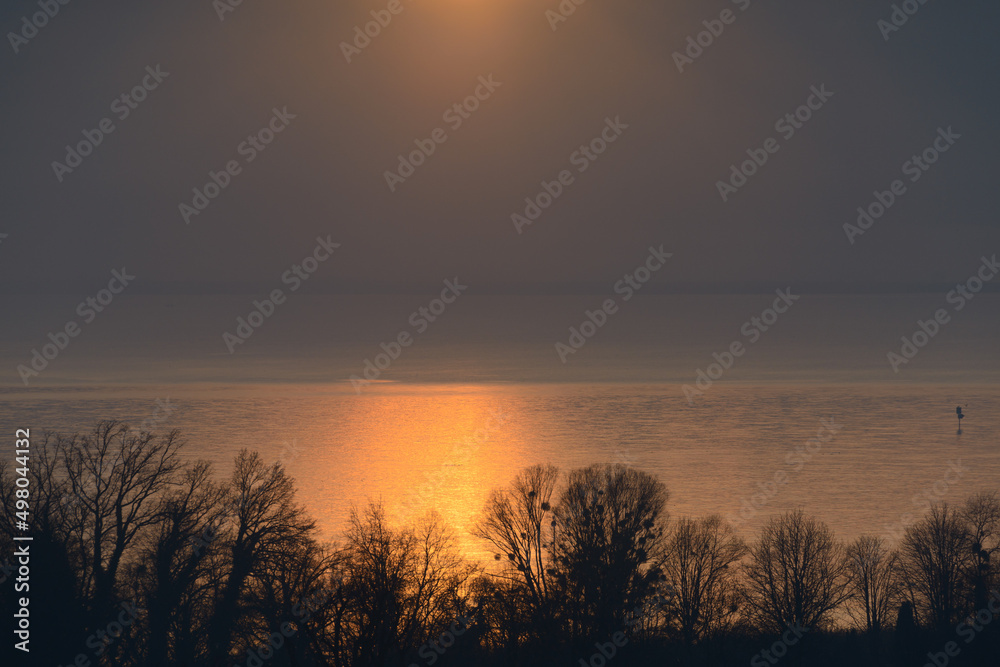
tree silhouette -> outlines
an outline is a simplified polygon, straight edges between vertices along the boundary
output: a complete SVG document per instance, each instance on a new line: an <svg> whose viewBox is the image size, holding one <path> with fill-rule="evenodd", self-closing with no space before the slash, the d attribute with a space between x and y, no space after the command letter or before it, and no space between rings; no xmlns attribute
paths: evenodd
<svg viewBox="0 0 1000 667"><path fill-rule="evenodd" d="M459 556L451 534L436 515L431 515L415 528L394 529L386 524L384 508L379 504L370 503L363 512L353 508L344 549L345 566L347 574L346 590L349 617L342 630L343 646L352 664L380 666L394 664L406 653L449 625L465 611L460 599L460 592L475 570Z"/></svg>
<svg viewBox="0 0 1000 667"><path fill-rule="evenodd" d="M744 569L747 589L746 603L749 619L765 632L781 633L790 625L799 625L810 630L821 629L829 625L832 613L846 598L846 570L841 548L826 525L797 510L770 519L762 529L758 539L751 547L748 561Z"/></svg>
<svg viewBox="0 0 1000 667"><path fill-rule="evenodd" d="M338 593L339 584L329 580L329 573L342 556L310 539L283 543L280 549L262 564L260 574L251 580L249 595L254 602L252 607L256 621L242 637L242 644L248 648L267 645L270 639L280 635L281 646L272 650L287 657L289 664L310 664L320 659L324 651L321 635L328 622L332 601Z"/></svg>
<svg viewBox="0 0 1000 667"><path fill-rule="evenodd" d="M31 458L27 476L30 481L29 518L31 541L31 569L45 576L34 576L30 582L31 620L34 625L45 629L46 641L32 641L31 658L41 664L60 664L85 636L89 619L88 604L79 594L79 561L70 547L74 539L68 517L68 483L61 471L55 436L45 433L42 438L33 442ZM4 618L11 619L15 612L14 601L20 596L14 589L19 564L14 555L18 543L13 540L13 535L24 535L23 531L15 528L17 504L17 485L8 459L0 459L0 580L0 611ZM0 655L0 664L18 664L24 655L13 649L12 642L4 642Z"/></svg>
<svg viewBox="0 0 1000 667"><path fill-rule="evenodd" d="M497 551L496 557L505 568L496 574L512 582L521 582L524 587L524 591L509 591L526 601L521 613L532 617L529 626L544 634L552 631L554 613L550 581L552 568L549 559L550 548L554 527L551 501L559 474L554 466L534 466L524 470L517 475L508 488L494 490L486 504L482 517L473 529L475 535L487 541Z"/></svg>
<svg viewBox="0 0 1000 667"><path fill-rule="evenodd" d="M118 574L126 553L140 534L159 520L159 494L173 486L180 465L178 454L180 443L176 430L160 437L147 432L135 432L122 422L112 420L99 422L92 432L78 438L58 439L56 445L74 500L70 506L73 547L79 556L81 592L95 624L106 624L116 614Z"/></svg>
<svg viewBox="0 0 1000 667"><path fill-rule="evenodd" d="M997 579L997 568L1000 564L1000 500L996 491L991 493L980 493L968 498L962 509L961 514L970 534L971 559L969 564L968 585L972 595L970 602L976 609L983 609L988 603L988 599Z"/></svg>
<svg viewBox="0 0 1000 667"><path fill-rule="evenodd" d="M672 627L689 646L704 638L729 629L737 612L740 593L737 577L738 565L747 552L747 547L730 526L718 514L701 519L682 518L673 526L667 546L663 570L671 587L667 605Z"/></svg>
<svg viewBox="0 0 1000 667"><path fill-rule="evenodd" d="M887 549L884 539L864 534L846 548L846 563L848 578L848 599L847 610L856 623L873 637L877 637L885 627L891 627L893 617L903 599L902 583L900 579L899 553Z"/></svg>
<svg viewBox="0 0 1000 667"><path fill-rule="evenodd" d="M939 504L908 529L897 555L879 538L862 535L844 549L826 525L797 511L771 518L749 548L719 516L678 519L668 530L665 487L651 475L622 465L595 465L570 472L560 492L556 468L538 465L521 471L507 487L492 493L473 532L499 553L488 576L462 558L452 533L436 513L406 525L389 525L378 502L353 510L341 543L321 543L314 523L296 501L295 484L280 464L267 465L258 453L240 451L229 479L217 479L206 462L181 463L179 435L137 433L121 422L103 421L82 436L47 435L33 444L30 464L32 559L32 624L36 632L31 658L40 664L75 664L80 653L96 666L133 667L353 667L545 665L610 662L614 654L619 664L680 664L702 666L745 664L748 648L796 623L816 634L810 667L840 664L847 653L853 665L883 665L875 640L890 633L898 664L914 663L939 640L927 628L953 633L956 622L979 628L975 645L961 650L966 664L992 664L1000 637L983 615L996 584L1000 531L1000 497L994 492L971 496L958 511ZM9 461L0 460L0 611L10 618L17 606L9 591L15 568L5 554L13 554L18 486ZM118 605L135 603L143 613L94 645L94 636L118 616ZM863 634L842 632L836 613L841 604ZM9 644L0 651L0 663L14 662ZM465 627L458 640L447 631Z"/></svg>
<svg viewBox="0 0 1000 667"><path fill-rule="evenodd" d="M476 623L481 630L480 645L487 651L500 656L506 664L516 664L519 650L529 635L537 639L537 628L533 628L532 616L528 614L532 607L526 596L526 589L523 583L505 578L484 575L477 577L470 582L469 598L472 607L475 611Z"/></svg>
<svg viewBox="0 0 1000 667"><path fill-rule="evenodd" d="M229 570L216 597L208 635L210 661L213 667L224 667L230 661L234 633L247 616L244 598L249 578L262 573L267 563L281 553L284 547L310 539L315 531L315 524L295 502L294 484L280 463L266 465L259 454L243 449L237 455L231 481L229 502L234 506L233 514L223 535L224 543L229 559Z"/></svg>
<svg viewBox="0 0 1000 667"><path fill-rule="evenodd" d="M194 608L206 606L211 602L205 582L213 576L212 561L207 556L226 516L226 487L213 479L210 465L205 462L197 462L184 470L177 488L166 494L161 502L154 531L142 552L138 574L142 578L149 637L145 660L146 664L155 667L194 660L196 653L196 639L190 632L196 629L193 616Z"/></svg>
<svg viewBox="0 0 1000 667"><path fill-rule="evenodd" d="M644 607L650 599L660 596L666 590L661 567L665 559L667 490L663 484L647 473L622 465L593 465L570 473L567 487L561 496L556 511L557 528L554 551L573 635L587 638L608 637L628 627L630 610Z"/></svg>
<svg viewBox="0 0 1000 667"><path fill-rule="evenodd" d="M904 535L901 550L904 577L911 594L918 616L935 629L945 631L959 620L968 593L966 576L973 561L972 547L973 541L962 515L943 503L934 505L923 519L908 527Z"/></svg>

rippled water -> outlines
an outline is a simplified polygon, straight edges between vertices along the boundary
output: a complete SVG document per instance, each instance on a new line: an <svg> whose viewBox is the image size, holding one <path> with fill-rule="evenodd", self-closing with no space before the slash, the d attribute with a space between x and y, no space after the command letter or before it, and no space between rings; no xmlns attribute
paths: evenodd
<svg viewBox="0 0 1000 667"><path fill-rule="evenodd" d="M402 521L436 508L454 527L471 557L489 557L469 531L490 489L507 483L523 466L549 462L565 470L597 462L620 462L654 473L668 486L672 515L722 514L738 520L745 503L755 503L754 512L744 510L741 530L749 536L770 513L801 507L829 523L843 539L867 532L886 534L910 512L920 513L928 498L957 503L975 491L1000 489L1000 389L987 385L730 384L714 386L690 406L677 384L499 384L373 385L357 396L347 385L150 385L122 388L81 388L6 393L1 420L6 433L16 428L80 430L97 419L115 417L183 431L186 457L210 459L220 474L228 474L233 456L242 446L260 450L267 460L282 460L297 480L301 500L331 538L341 531L351 505L381 497L393 517ZM967 406L962 435L956 433L955 405ZM830 440L807 447L808 440L829 427ZM156 400L173 408L166 422Z"/></svg>

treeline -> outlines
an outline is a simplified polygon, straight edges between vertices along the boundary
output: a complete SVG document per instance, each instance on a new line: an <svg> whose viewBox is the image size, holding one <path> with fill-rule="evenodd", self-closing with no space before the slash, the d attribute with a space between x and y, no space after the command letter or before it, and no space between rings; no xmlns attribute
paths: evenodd
<svg viewBox="0 0 1000 667"><path fill-rule="evenodd" d="M282 467L244 449L236 457L231 478L220 481L206 462L184 462L178 432L155 435L110 420L79 436L50 435L32 444L30 593L13 593L18 566L13 559L18 487L10 464L0 460L2 617L12 619L19 597L30 596L32 640L30 658L4 642L11 664L149 666L410 667L414 665L774 665L997 665L1000 594L996 592L1000 544L1000 501L996 493L971 496L960 506L934 505L893 546L870 534L843 545L825 524L798 511L772 517L748 543L721 517L669 518L667 489L653 475L623 465L596 465L562 474L552 466L533 466L491 494L474 532L496 554L490 568L465 561L453 534L434 513L408 526L391 525L378 502L352 511L348 529L337 543L327 543L296 499L294 483Z"/></svg>

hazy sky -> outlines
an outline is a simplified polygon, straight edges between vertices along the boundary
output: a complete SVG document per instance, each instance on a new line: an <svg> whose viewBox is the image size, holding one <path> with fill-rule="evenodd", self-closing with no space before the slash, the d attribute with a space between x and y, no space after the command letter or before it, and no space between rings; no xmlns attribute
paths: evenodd
<svg viewBox="0 0 1000 667"><path fill-rule="evenodd" d="M1000 7L995 1L927 2L886 40L877 21L891 20L892 2L589 0L551 28L557 0L401 0L401 10L348 64L341 44L392 2L245 0L221 20L211 0L163 3L69 2L28 40L13 38L38 4L15 0L0 8L2 98L0 290L93 292L115 267L138 275L135 292L254 292L280 286L281 273L313 251L318 235L342 245L306 285L311 291L416 291L457 275L481 292L603 291L646 259L650 244L674 253L669 268L654 275L652 291L809 289L856 291L937 288L972 276L982 256L1000 252L996 178ZM538 220L518 233L510 219L565 169L574 180ZM852 246L844 228L897 178L907 190ZM392 192L384 174L438 127L448 139ZM187 225L178 208L233 159L241 172ZM60 182L52 165L106 117L115 129ZM724 202L717 184L772 137L779 149ZM913 183L902 166L950 127L960 137ZM675 55L725 9L732 23L679 72ZM269 124L275 107L296 116L250 163L240 143ZM834 93L788 138L774 123L808 101L811 85ZM490 77L499 83L459 127L442 115ZM610 117L628 126L594 163L571 154L600 135ZM158 67L167 74L135 109L115 102Z"/></svg>

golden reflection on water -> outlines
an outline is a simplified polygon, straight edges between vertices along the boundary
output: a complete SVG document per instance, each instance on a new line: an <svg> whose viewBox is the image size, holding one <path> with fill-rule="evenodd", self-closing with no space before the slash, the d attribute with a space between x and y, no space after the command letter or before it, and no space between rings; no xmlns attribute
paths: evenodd
<svg viewBox="0 0 1000 667"><path fill-rule="evenodd" d="M382 501L390 523L401 527L422 520L429 511L436 511L454 533L461 550L472 559L491 558L481 542L470 533L491 488L505 485L519 469L534 463L522 433L531 428L522 415L513 415L508 389L501 386L470 385L466 386L436 386L384 387L360 397L346 416L350 423L331 424L332 416L319 419L315 427L320 433L349 432L353 441L341 449L329 442L338 455L327 459L325 466L336 466L343 475L338 491L357 506L369 499ZM296 475L303 491L309 496L314 479L339 476L299 466ZM333 503L328 514L318 516L322 526L339 526L345 520L339 503ZM343 418L342 397L333 398L341 408L335 411Z"/></svg>

